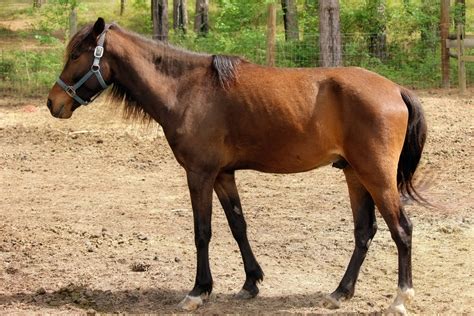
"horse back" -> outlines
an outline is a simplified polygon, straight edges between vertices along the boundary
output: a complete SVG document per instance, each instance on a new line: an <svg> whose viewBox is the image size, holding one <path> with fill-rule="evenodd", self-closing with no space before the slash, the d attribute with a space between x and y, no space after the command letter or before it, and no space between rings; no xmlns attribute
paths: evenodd
<svg viewBox="0 0 474 316"><path fill-rule="evenodd" d="M224 92L215 105L219 110L224 112L227 145L233 149L233 164L262 171L287 173L306 171L339 160L344 154L345 140L348 134L361 131L364 127L384 119L387 111L406 113L406 107L400 108L401 97L399 87L391 81L373 73L359 68L326 68L304 69L286 69L262 67L251 64L245 64L240 67L236 83Z"/></svg>

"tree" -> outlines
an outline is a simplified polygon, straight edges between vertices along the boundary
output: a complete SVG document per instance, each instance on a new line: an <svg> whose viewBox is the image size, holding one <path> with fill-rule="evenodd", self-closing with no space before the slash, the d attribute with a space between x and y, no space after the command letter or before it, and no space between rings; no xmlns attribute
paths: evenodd
<svg viewBox="0 0 474 316"><path fill-rule="evenodd" d="M47 1L45 0L33 0L33 8L41 8L41 6Z"/></svg>
<svg viewBox="0 0 474 316"><path fill-rule="evenodd" d="M209 31L209 22L208 18L209 4L209 0L196 0L195 21L194 25L194 29L196 33L202 35L206 35Z"/></svg>
<svg viewBox="0 0 474 316"><path fill-rule="evenodd" d="M440 1L438 0L436 1L437 5L433 5L433 0L422 0L420 4L420 17L418 20L418 28L420 31L421 47L425 50L432 51L439 46L439 28L440 6Z"/></svg>
<svg viewBox="0 0 474 316"><path fill-rule="evenodd" d="M167 0L152 0L151 3L152 16L153 26L153 39L163 41L168 41L168 5Z"/></svg>
<svg viewBox="0 0 474 316"><path fill-rule="evenodd" d="M120 16L122 16L124 12L125 8L125 0L120 0Z"/></svg>
<svg viewBox="0 0 474 316"><path fill-rule="evenodd" d="M179 30L186 34L188 21L187 8L186 0L173 0L173 27L175 31Z"/></svg>
<svg viewBox="0 0 474 316"><path fill-rule="evenodd" d="M320 48L320 63L322 67L327 67L342 66L342 56L341 41L339 17L339 0L319 0L319 30L320 36L319 40Z"/></svg>
<svg viewBox="0 0 474 316"><path fill-rule="evenodd" d="M304 2L303 9L301 13L301 23L299 23L303 30L303 40L314 41L317 31L316 27L319 23L318 12L318 2L313 0L305 0Z"/></svg>
<svg viewBox="0 0 474 316"><path fill-rule="evenodd" d="M285 33L285 38L287 41L294 40L299 40L299 34L298 17L296 4L296 0L281 0L283 14Z"/></svg>
<svg viewBox="0 0 474 316"><path fill-rule="evenodd" d="M365 10L368 14L370 18L369 19L368 29L367 30L369 33L368 41L369 51L371 55L380 59L381 60L386 60L387 56L387 49L386 26L387 19L386 14L386 0L366 0L366 6Z"/></svg>

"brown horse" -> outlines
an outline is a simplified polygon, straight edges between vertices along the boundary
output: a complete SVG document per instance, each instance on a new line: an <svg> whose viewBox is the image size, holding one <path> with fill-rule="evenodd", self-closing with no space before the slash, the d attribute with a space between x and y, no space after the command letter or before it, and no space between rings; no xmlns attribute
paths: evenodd
<svg viewBox="0 0 474 316"><path fill-rule="evenodd" d="M359 271L377 229L374 210L376 206L386 222L398 250L398 295L388 311L406 314L405 302L413 297L411 258L412 225L401 205L400 194L418 197L411 181L420 159L426 137L426 125L421 105L409 91L381 76L360 68L283 69L259 66L235 57L190 53L162 43L158 43L126 31L115 24L106 25L100 17L95 24L84 27L73 38L67 48L67 61L58 81L48 95L48 107L54 117L69 118L77 107L90 101L107 86L111 85L111 99L124 104L127 116L148 118L159 123L177 160L186 171L194 218L195 242L197 250L197 272L194 287L181 303L181 307L188 310L196 309L212 290L213 282L209 265L208 248L211 236L212 192L216 191L242 255L246 277L242 290L238 294L239 299L255 297L259 291L257 283L263 279L263 272L252 252L246 233L246 225L235 181L235 170L248 169L274 173L297 173L330 164L343 170L347 182L354 222L355 248L346 271L338 287L326 300L329 307L338 308L341 301L353 297Z"/></svg>

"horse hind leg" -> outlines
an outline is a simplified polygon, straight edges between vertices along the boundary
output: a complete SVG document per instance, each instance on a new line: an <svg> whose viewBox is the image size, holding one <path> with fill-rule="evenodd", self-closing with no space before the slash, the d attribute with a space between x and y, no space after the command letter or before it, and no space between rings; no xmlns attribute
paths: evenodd
<svg viewBox="0 0 474 316"><path fill-rule="evenodd" d="M412 300L414 296L412 277L411 255L412 241L412 224L401 205L399 193L397 186L396 173L397 167L396 163L389 163L390 159L387 156L385 162L375 160L371 163L358 164L351 163L359 178L372 197L374 202L385 221L389 229L398 251L398 293L396 298L387 311L388 313L403 314L407 314L405 304ZM391 159L392 162L397 161L396 159Z"/></svg>
<svg viewBox="0 0 474 316"><path fill-rule="evenodd" d="M264 274L253 253L247 237L247 227L240 201L239 195L236 186L234 172L224 172L219 174L215 182L214 189L224 210L227 219L233 235L239 247L242 256L246 278L244 285L236 297L242 299L247 299L255 297L259 292L257 285L263 278Z"/></svg>
<svg viewBox="0 0 474 316"><path fill-rule="evenodd" d="M350 299L354 294L355 286L361 266L365 258L371 242L377 230L377 225L375 215L375 209L373 199L365 188L360 182L355 174L354 170L350 167L344 167L344 171L348 187L354 223L354 229L355 247L346 271L339 285L335 291L325 298L325 304L327 308L339 308L342 300Z"/></svg>

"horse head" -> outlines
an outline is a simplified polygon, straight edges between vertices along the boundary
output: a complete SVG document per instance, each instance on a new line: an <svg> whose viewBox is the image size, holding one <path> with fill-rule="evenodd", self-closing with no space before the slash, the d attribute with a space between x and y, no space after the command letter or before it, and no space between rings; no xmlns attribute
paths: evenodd
<svg viewBox="0 0 474 316"><path fill-rule="evenodd" d="M74 110L82 105L86 105L93 101L100 93L106 89L111 82L112 76L110 65L110 57L104 50L105 37L110 25L106 25L102 18L98 18L94 25L90 25L83 28L71 39L67 47L66 54L66 62L62 71L58 79L50 91L48 96L47 105L51 113L54 117L66 119L71 117Z"/></svg>

